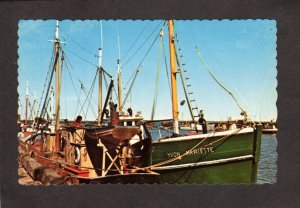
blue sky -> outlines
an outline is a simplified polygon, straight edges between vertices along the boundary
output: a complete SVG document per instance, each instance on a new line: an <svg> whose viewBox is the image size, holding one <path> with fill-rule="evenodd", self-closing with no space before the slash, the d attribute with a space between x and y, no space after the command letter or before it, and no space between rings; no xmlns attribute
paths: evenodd
<svg viewBox="0 0 300 208"><path fill-rule="evenodd" d="M276 102L277 98L276 39L276 21L272 20L220 20L207 21L194 20L192 21L175 21L175 28L178 40L176 44L180 49L181 63L185 63L184 69L188 71L183 75L190 78L187 84L192 85L188 89L193 95L199 109L203 109L207 120L225 120L229 117L239 118L240 110L229 95L214 82L196 54L195 47L198 47L205 61L219 81L233 93L252 119L257 120L269 120L277 117L277 111ZM79 112L75 112L79 99L81 106L85 100L84 91L80 92L80 80L88 92L90 88L96 73L96 65L98 65L98 48L103 47L103 68L116 78L117 68L117 60L120 49L122 77L124 87L152 44L163 25L163 20L149 21L111 21L102 21L102 46L101 42L101 33L99 21L77 21L65 20L59 22L60 40L67 42L62 47L70 64L63 68L61 108L61 117L73 120ZM21 103L21 115L24 119L25 105L25 86L27 80L29 84L30 103L33 103L33 95L37 93L37 100L39 105L52 54L53 44L47 40L54 40L56 20L20 20L18 34L19 38L18 43L19 85L18 90ZM168 118L172 117L170 94L164 57L160 52L160 40L158 39L154 44L142 63L142 68L137 78L127 102L125 108L132 107L134 112L141 111L146 120L150 118L154 95L156 71L160 64L159 87L155 119ZM168 71L169 67L167 25L163 26L164 34L164 41ZM179 107L180 119L190 119L186 104ZM80 113L90 120L95 120L96 116L91 108L85 109ZM92 109L97 112L97 82L96 84L91 102ZM180 79L178 75L178 97L181 102L184 98ZM123 99L128 90L128 86L124 88ZM118 34L120 39L120 48L118 46Z"/></svg>

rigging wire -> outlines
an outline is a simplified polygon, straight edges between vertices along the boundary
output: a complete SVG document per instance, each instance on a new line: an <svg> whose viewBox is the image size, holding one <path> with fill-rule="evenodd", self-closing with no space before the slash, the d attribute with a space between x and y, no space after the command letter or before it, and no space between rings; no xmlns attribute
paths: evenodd
<svg viewBox="0 0 300 208"><path fill-rule="evenodd" d="M91 98L94 98L92 95L95 83L96 82L93 82L90 89L92 89L91 93L89 93L91 92L87 93L85 88L83 84L84 83L81 83L83 92L85 93L86 98L87 100L89 96L90 97L89 102L89 107L90 105ZM92 114L93 112L94 116L96 115L95 110L93 106L91 106ZM97 105L96 101L94 100L96 99L93 99L94 103L95 104Z"/></svg>
<svg viewBox="0 0 300 208"><path fill-rule="evenodd" d="M163 38L163 34L162 29L160 33L161 40L159 46L159 50L157 66L156 76L155 85L155 89L153 103L152 107L151 120L154 120L155 110L156 112L156 106L158 94L159 80L159 76L161 69L161 59L163 48L162 49L163 44L162 43L163 41L162 36Z"/></svg>
<svg viewBox="0 0 300 208"><path fill-rule="evenodd" d="M93 96L92 96L94 88L95 88L95 84L93 84L91 92L88 103L88 105L85 115L86 118L88 116L86 116L90 107L92 111L92 113L93 113L95 118L98 118L97 114L94 108L91 104L91 101Z"/></svg>
<svg viewBox="0 0 300 208"><path fill-rule="evenodd" d="M79 112L80 114L83 110L83 108L85 104L89 98L89 96L92 96L92 90L93 90L96 79L97 78L98 70L96 70L96 73L90 88L85 100ZM87 113L86 111L85 118L86 120L86 115ZM93 113L95 113L94 111ZM89 106L88 107L89 109ZM92 110L93 112L93 109Z"/></svg>
<svg viewBox="0 0 300 208"><path fill-rule="evenodd" d="M100 67L95 64L82 57L78 54L66 47L64 47L64 48L79 58L83 60L93 66L97 68L97 69ZM102 68L101 70L111 78L113 77L107 72L107 71Z"/></svg>
<svg viewBox="0 0 300 208"><path fill-rule="evenodd" d="M75 93L78 98L78 93L76 88L72 77L69 69L69 66L74 70L71 64L70 63L70 62L67 56L65 54L65 59L67 60L65 66L68 73L70 77L71 82L75 92Z"/></svg>
<svg viewBox="0 0 300 208"><path fill-rule="evenodd" d="M126 102L129 94L130 94L132 87L141 68L141 66L146 57L149 53L152 48L160 35L160 31L156 36L154 40L150 46L146 53L142 59L134 72L129 80L125 85L125 87L126 87L132 77L133 77L133 79L126 95L122 105L123 105L123 107ZM165 25L165 22L164 25L162 27L166 26Z"/></svg>
<svg viewBox="0 0 300 208"><path fill-rule="evenodd" d="M191 118L193 123L196 123L195 117L199 115L198 107L197 106L195 102L196 99L195 98L191 99L191 97L193 94L190 90L190 92L187 91L187 87L191 86L191 84L187 85L186 86L185 79L189 78L188 77L184 78L183 73L183 68L185 64L181 64L180 61L180 57L183 57L183 54L180 55L178 52L182 50L180 48L177 52L177 47L175 45L175 52L176 60L180 77L181 78L181 82L183 89L185 97ZM176 31L175 33L175 39L177 43L179 42L178 37ZM197 127L197 125L195 125L195 129L197 133L198 132ZM196 110L197 115L194 115L194 111L192 110ZM192 99L194 103L194 106L192 105ZM187 71L186 69L185 71Z"/></svg>
<svg viewBox="0 0 300 208"><path fill-rule="evenodd" d="M78 92L76 87L75 86L73 78L70 71L69 66L73 71L74 69L68 57L68 56L65 55L66 63L66 69L68 73L73 87L76 95L77 97L77 104L75 112L74 118L76 118L78 109L80 104L81 96L81 92L83 88L83 84L81 82L79 78L77 78L79 82L81 87L79 93Z"/></svg>
<svg viewBox="0 0 300 208"><path fill-rule="evenodd" d="M81 89L78 95L76 88L74 84L74 82L72 78L71 74L68 67L66 67L68 73L70 77L72 85L74 89L75 93L77 97L77 107L75 112L75 116L73 117L76 117L76 115L79 103L80 103L80 101Z"/></svg>
<svg viewBox="0 0 300 208"><path fill-rule="evenodd" d="M195 117L193 113L193 109L191 105L191 101L190 101L186 87L182 73L182 68L180 67L182 67L179 59L176 47L175 48L175 54L178 68L181 80L182 86L184 91L185 97L188 107L193 123L195 123ZM196 106L197 114L197 115L199 114L198 109ZM196 131L197 131L197 127L195 126L196 127Z"/></svg>
<svg viewBox="0 0 300 208"><path fill-rule="evenodd" d="M64 47L64 48L79 58L93 66L98 68L99 67L95 64L89 61L81 56L70 49L66 47Z"/></svg>
<svg viewBox="0 0 300 208"><path fill-rule="evenodd" d="M75 112L74 118L76 118L77 114L78 108L80 104L81 93L84 87L82 83L80 83L80 88L78 99L78 100ZM80 82L80 80L78 81Z"/></svg>
<svg viewBox="0 0 300 208"><path fill-rule="evenodd" d="M126 88L128 84L129 84L131 80L135 75L136 72L139 71L140 66L141 68L142 63L148 54L155 43L159 36L159 32L156 37L152 43L150 47L144 56L134 72L132 74L129 80L126 82L125 87ZM166 21L165 21L162 27L163 28L164 28Z"/></svg>
<svg viewBox="0 0 300 208"><path fill-rule="evenodd" d="M129 53L135 45L143 33L150 23L149 21L148 23L142 30L137 37L133 42L129 48L125 53L125 54L122 58L122 59L126 59L125 58Z"/></svg>
<svg viewBox="0 0 300 208"><path fill-rule="evenodd" d="M64 36L65 36L69 37L66 39L70 40L82 50L86 51L87 52L93 56L96 57L100 57L94 53L82 45L78 42L74 40L74 39L69 36L68 36L64 33L65 32L60 29L60 33Z"/></svg>
<svg viewBox="0 0 300 208"><path fill-rule="evenodd" d="M41 110L40 117L43 117L46 110L47 109L45 109L48 96L50 87L51 85L53 76L55 69L56 62L58 61L59 57L59 51L58 51L55 57L54 63L52 67L53 67L50 77L50 78L46 92L45 98L44 99L43 106Z"/></svg>
<svg viewBox="0 0 300 208"><path fill-rule="evenodd" d="M137 70L133 75L134 75L133 79L127 93L123 102L123 107L125 105L129 94L130 94L134 83L138 74L138 73L142 67L140 66Z"/></svg>
<svg viewBox="0 0 300 208"><path fill-rule="evenodd" d="M68 67L66 67L68 71L72 84L75 91L76 95L78 98L78 100L80 96L78 96L78 93L76 89L77 89L75 86L73 79ZM73 71L74 69L69 60L67 56L66 60L67 59L68 64L72 69ZM78 78L76 79L78 79L80 83L82 83L80 79ZM102 68L101 70L103 70Z"/></svg>
<svg viewBox="0 0 300 208"><path fill-rule="evenodd" d="M50 60L48 72L47 73L45 82L43 88L42 93L39 104L37 112L37 114L39 114L41 106L42 101L43 101L45 90L49 76L50 76L51 70L53 66L54 57L55 53L55 46L53 43L52 55Z"/></svg>
<svg viewBox="0 0 300 208"><path fill-rule="evenodd" d="M77 45L83 50L86 51L93 56L97 58L99 57L99 56L87 49L77 42L71 38L70 37L71 41L72 41Z"/></svg>
<svg viewBox="0 0 300 208"><path fill-rule="evenodd" d="M98 68L96 69L100 68L82 57L71 50L65 47L65 49L69 50L72 53L78 57L79 57L84 60L88 62L90 64L96 67ZM111 77L111 75L109 74L101 67L101 69L104 73L104 78L106 74L108 76ZM71 64L69 59L67 59L67 61L71 68L74 70L74 69ZM70 74L71 79L74 89L76 89L74 85L74 83L71 75ZM91 107L92 112L95 114L95 111L93 107ZM90 107L91 105L91 100L90 98L89 105ZM80 79L78 79L79 81L82 85L83 87L82 81L81 83ZM76 112L77 114L78 107L77 105ZM82 111L82 107L80 111L79 113L83 112ZM80 99L80 95L79 94L78 99ZM71 73L68 70L69 74ZM76 95L78 95L77 93L76 91ZM94 98L93 101L95 102ZM98 71L100 70L95 70ZM107 81L106 84L107 86ZM83 89L85 88L80 88ZM84 103L83 106L85 105ZM106 79L105 80L106 82Z"/></svg>
<svg viewBox="0 0 300 208"><path fill-rule="evenodd" d="M163 19L155 28L146 39L140 46L139 49L138 47L136 51L135 49L135 52L127 59L123 65L123 67L129 63L129 62L137 53L145 44L157 30L164 21L164 25L165 23L165 22Z"/></svg>
<svg viewBox="0 0 300 208"><path fill-rule="evenodd" d="M199 50L197 46L196 49L196 51L198 55L198 56L200 59L205 68L216 83L231 96L234 101L238 107L242 112L243 115L247 118L249 118L246 112L242 107L236 98L232 93L232 92L228 90L225 86L223 86L213 74L211 71L211 70L205 62L201 55Z"/></svg>
<svg viewBox="0 0 300 208"><path fill-rule="evenodd" d="M162 37L163 41L163 50L164 60L166 72L168 81L170 96L171 100L172 98L172 93L170 79L171 81L169 74L169 72L167 62L165 50L164 37Z"/></svg>

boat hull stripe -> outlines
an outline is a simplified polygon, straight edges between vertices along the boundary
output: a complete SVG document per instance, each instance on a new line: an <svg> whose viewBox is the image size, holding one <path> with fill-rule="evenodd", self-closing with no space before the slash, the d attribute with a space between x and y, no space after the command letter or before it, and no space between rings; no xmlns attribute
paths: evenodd
<svg viewBox="0 0 300 208"><path fill-rule="evenodd" d="M253 155L245 155L247 156L231 157L233 158L222 159L210 161L200 162L196 163L192 163L177 165L164 166L158 167L154 167L150 169L154 170L169 170L178 169L194 167L205 166L211 165L224 163L233 162L244 160L247 160L254 159Z"/></svg>

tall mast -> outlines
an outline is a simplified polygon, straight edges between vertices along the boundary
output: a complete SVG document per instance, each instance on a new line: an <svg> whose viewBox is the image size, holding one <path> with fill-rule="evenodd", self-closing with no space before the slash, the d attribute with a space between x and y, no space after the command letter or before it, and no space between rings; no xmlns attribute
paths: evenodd
<svg viewBox="0 0 300 208"><path fill-rule="evenodd" d="M98 125L100 125L102 109L102 79L103 75L102 68L102 48L99 48L99 63L98 68L99 72L98 85Z"/></svg>
<svg viewBox="0 0 300 208"><path fill-rule="evenodd" d="M178 101L177 88L176 75L177 71L176 66L175 44L174 41L175 41L174 30L174 24L173 20L168 20L169 38L170 59L171 73L171 77L172 97L172 108L173 116L174 124L173 122L174 130L174 134L179 134L179 124L178 117L179 113L178 108Z"/></svg>
<svg viewBox="0 0 300 208"><path fill-rule="evenodd" d="M56 58L55 69L55 74L56 78L55 82L56 94L55 99L56 97L56 105L55 112L56 110L55 125L55 130L58 130L60 126L59 120L60 122L60 104L59 106L60 98L60 89L61 73L59 67L59 51L60 47L59 38L59 30L58 21L56 21L55 41L55 52L57 59Z"/></svg>
<svg viewBox="0 0 300 208"><path fill-rule="evenodd" d="M121 74L120 59L120 42L119 33L118 35L118 40L119 56L117 61L118 71L118 89L119 105L119 113L122 114L122 94L121 79L122 81Z"/></svg>
<svg viewBox="0 0 300 208"><path fill-rule="evenodd" d="M118 89L119 105L119 112L121 115L122 111L122 95L121 80L121 74L120 63L120 59L117 60L118 70Z"/></svg>
<svg viewBox="0 0 300 208"><path fill-rule="evenodd" d="M18 100L18 107L17 111L18 115L18 121L22 120L21 119L21 102L19 97Z"/></svg>
<svg viewBox="0 0 300 208"><path fill-rule="evenodd" d="M29 100L28 85L28 81L26 81L26 95L25 100L26 100L25 115L25 124L29 123L28 122L28 110Z"/></svg>
<svg viewBox="0 0 300 208"><path fill-rule="evenodd" d="M37 115L36 102L36 91L34 97L33 110L33 120L35 120L35 118Z"/></svg>
<svg viewBox="0 0 300 208"><path fill-rule="evenodd" d="M52 123L54 119L54 113L55 115L54 110L54 89L52 85L50 89L50 93L51 97L50 95L51 105L50 117L51 123Z"/></svg>
<svg viewBox="0 0 300 208"><path fill-rule="evenodd" d="M102 26L102 22L100 19L100 40L99 57L99 61L98 68L99 72L98 85L98 124L99 126L101 121L102 107L102 93L103 95L102 85L103 77L102 64L103 42Z"/></svg>

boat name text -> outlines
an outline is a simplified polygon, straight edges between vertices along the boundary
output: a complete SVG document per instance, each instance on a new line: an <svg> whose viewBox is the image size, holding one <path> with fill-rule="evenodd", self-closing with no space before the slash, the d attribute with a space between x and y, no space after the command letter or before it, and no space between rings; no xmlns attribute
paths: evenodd
<svg viewBox="0 0 300 208"><path fill-rule="evenodd" d="M213 147L202 147L192 150L190 150L186 151L186 156L199 155L203 154L212 153L214 152ZM170 158L174 158L179 157L181 156L180 152L168 152L170 153L166 153L169 159Z"/></svg>

